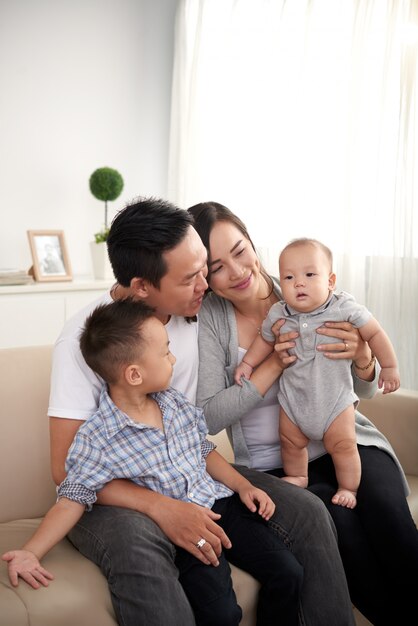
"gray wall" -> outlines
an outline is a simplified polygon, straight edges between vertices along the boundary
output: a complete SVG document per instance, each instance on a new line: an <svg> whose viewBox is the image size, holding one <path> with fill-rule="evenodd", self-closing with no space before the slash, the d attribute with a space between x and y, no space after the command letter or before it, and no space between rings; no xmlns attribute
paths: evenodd
<svg viewBox="0 0 418 626"><path fill-rule="evenodd" d="M60 229L64 231L74 275L91 275L89 243L104 222L104 204L91 195L88 185L89 176L97 167L108 166L119 170L125 180L125 187L119 199L109 205L110 218L127 201L138 195L166 195L170 104L176 0L0 0L0 268L13 267L27 269L32 263L26 229Z"/></svg>

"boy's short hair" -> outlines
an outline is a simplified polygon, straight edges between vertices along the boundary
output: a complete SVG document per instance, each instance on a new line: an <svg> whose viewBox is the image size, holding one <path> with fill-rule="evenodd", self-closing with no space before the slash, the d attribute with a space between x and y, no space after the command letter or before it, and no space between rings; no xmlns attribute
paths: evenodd
<svg viewBox="0 0 418 626"><path fill-rule="evenodd" d="M97 306L87 318L80 336L80 348L83 356L88 366L108 383L115 383L118 379L121 367L135 361L140 354L145 341L142 332L142 328L145 321L154 315L154 310L142 301L126 298L109 303Z"/></svg>

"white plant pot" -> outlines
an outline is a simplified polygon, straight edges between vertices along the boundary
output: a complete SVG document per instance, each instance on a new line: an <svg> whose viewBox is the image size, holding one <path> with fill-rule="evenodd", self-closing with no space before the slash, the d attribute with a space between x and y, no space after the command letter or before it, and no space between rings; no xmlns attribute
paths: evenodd
<svg viewBox="0 0 418 626"><path fill-rule="evenodd" d="M107 248L106 242L97 243L93 241L94 242L90 242L91 255L92 259L93 273L95 279L113 280L114 276L110 262L108 257Z"/></svg>

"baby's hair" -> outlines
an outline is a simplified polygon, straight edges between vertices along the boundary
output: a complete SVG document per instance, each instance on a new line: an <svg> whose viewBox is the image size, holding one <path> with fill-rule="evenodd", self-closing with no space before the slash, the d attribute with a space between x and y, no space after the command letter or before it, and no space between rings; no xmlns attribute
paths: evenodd
<svg viewBox="0 0 418 626"><path fill-rule="evenodd" d="M311 238L297 238L292 240L282 249L281 254L287 250L294 247L306 245L311 245L320 248L327 258L329 262L331 270L333 265L333 255L331 250L326 245L319 241L315 239Z"/></svg>
<svg viewBox="0 0 418 626"><path fill-rule="evenodd" d="M108 383L115 383L118 379L121 367L135 361L141 353L145 341L142 331L143 323L154 315L154 310L142 301L134 301L132 297L97 306L87 319L80 336L80 348L83 356L88 366Z"/></svg>

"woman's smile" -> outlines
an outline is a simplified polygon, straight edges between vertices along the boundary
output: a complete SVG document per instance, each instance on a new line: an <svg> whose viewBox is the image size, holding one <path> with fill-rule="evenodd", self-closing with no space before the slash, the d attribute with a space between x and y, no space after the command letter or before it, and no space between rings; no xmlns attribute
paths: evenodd
<svg viewBox="0 0 418 626"><path fill-rule="evenodd" d="M250 273L249 276L233 287L233 289L243 290L247 288L250 284L252 280L252 273Z"/></svg>

